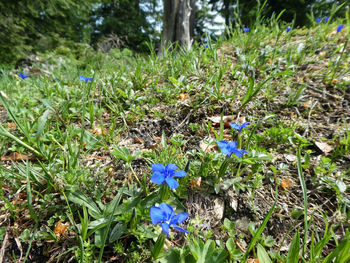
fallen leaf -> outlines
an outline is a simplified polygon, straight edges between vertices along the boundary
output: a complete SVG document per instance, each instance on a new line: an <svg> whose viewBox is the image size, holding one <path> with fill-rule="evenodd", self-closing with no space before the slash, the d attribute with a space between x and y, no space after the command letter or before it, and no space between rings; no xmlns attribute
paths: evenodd
<svg viewBox="0 0 350 263"><path fill-rule="evenodd" d="M7 129L12 130L16 130L17 126L16 123L8 123L7 125Z"/></svg>
<svg viewBox="0 0 350 263"><path fill-rule="evenodd" d="M202 151L203 150L206 153L216 151L218 150L218 148L217 144L209 144L204 140L203 139L200 143L200 147Z"/></svg>
<svg viewBox="0 0 350 263"><path fill-rule="evenodd" d="M325 57L327 53L324 51L323 51L319 53L320 58L321 57Z"/></svg>
<svg viewBox="0 0 350 263"><path fill-rule="evenodd" d="M333 149L333 147L324 142L315 142L315 144L322 152L326 154L332 151Z"/></svg>
<svg viewBox="0 0 350 263"><path fill-rule="evenodd" d="M94 134L97 135L101 136L99 135L106 135L108 132L109 131L105 128L100 127L102 126L97 126L95 127L90 131Z"/></svg>
<svg viewBox="0 0 350 263"><path fill-rule="evenodd" d="M282 179L281 186L282 188L286 189L290 188L293 184L293 181L290 179L286 177Z"/></svg>
<svg viewBox="0 0 350 263"><path fill-rule="evenodd" d="M304 106L303 104L304 108L310 108L312 105L312 101L311 100L307 100L304 104Z"/></svg>
<svg viewBox="0 0 350 263"><path fill-rule="evenodd" d="M339 82L339 80L337 79L333 79L332 82L332 84L335 84Z"/></svg>
<svg viewBox="0 0 350 263"><path fill-rule="evenodd" d="M182 93L179 95L179 99L183 101L184 100L185 100L190 96L186 93Z"/></svg>
<svg viewBox="0 0 350 263"><path fill-rule="evenodd" d="M113 174L113 169L114 168L110 167L107 172L107 173L110 178Z"/></svg>
<svg viewBox="0 0 350 263"><path fill-rule="evenodd" d="M92 156L87 156L86 159L92 160L97 159L101 160L105 160L108 158L105 156L100 156L90 155Z"/></svg>
<svg viewBox="0 0 350 263"><path fill-rule="evenodd" d="M200 188L201 184L201 177L197 177L195 178L190 180L190 187L192 190L197 187L198 188Z"/></svg>
<svg viewBox="0 0 350 263"><path fill-rule="evenodd" d="M297 156L292 154L284 154L285 159L289 162L295 162L297 160Z"/></svg>
<svg viewBox="0 0 350 263"><path fill-rule="evenodd" d="M30 160L34 160L35 158L35 156L31 155L30 156L22 154L15 152L11 153L10 155L4 156L1 157L1 161L15 161Z"/></svg>
<svg viewBox="0 0 350 263"><path fill-rule="evenodd" d="M213 117L209 117L208 120L210 120L212 122L212 126L220 126L221 116L211 116ZM223 122L225 127L230 127L230 125L229 124L233 122L233 118L230 116L223 116Z"/></svg>
<svg viewBox="0 0 350 263"><path fill-rule="evenodd" d="M60 238L61 235L63 235L70 225L70 223L68 222L64 224L62 224L62 220L59 220L56 225L55 230L54 228L54 232L57 238Z"/></svg>
<svg viewBox="0 0 350 263"><path fill-rule="evenodd" d="M136 136L134 138L134 143L144 144L143 143L145 142L143 140Z"/></svg>

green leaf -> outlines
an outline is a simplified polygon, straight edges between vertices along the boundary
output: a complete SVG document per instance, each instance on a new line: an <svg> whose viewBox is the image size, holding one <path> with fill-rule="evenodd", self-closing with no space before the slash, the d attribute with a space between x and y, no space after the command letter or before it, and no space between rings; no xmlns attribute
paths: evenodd
<svg viewBox="0 0 350 263"><path fill-rule="evenodd" d="M266 216L263 222L256 232L251 241L243 257L242 262L246 262L250 251L254 246L260 237L263 231L266 226L269 219L272 215L276 205L278 198L278 189L276 186L276 195L275 200L273 205Z"/></svg>
<svg viewBox="0 0 350 263"><path fill-rule="evenodd" d="M272 263L272 262L269 256L264 247L260 244L258 244L257 247L257 254L259 261L259 263Z"/></svg>
<svg viewBox="0 0 350 263"><path fill-rule="evenodd" d="M163 233L162 233L158 236L158 238L156 242L151 250L151 252L153 259L158 259L164 247L165 238L165 234Z"/></svg>
<svg viewBox="0 0 350 263"><path fill-rule="evenodd" d="M298 230L295 234L291 243L287 257L287 259L286 263L298 263L299 259L300 245L300 234Z"/></svg>
<svg viewBox="0 0 350 263"><path fill-rule="evenodd" d="M88 197L82 192L79 190L75 189L71 191L70 191L67 196L70 201L74 203L78 204L82 206L84 205L89 209L89 213L91 212L95 213L90 215L92 216L100 215L102 216L103 214L95 202L89 197Z"/></svg>
<svg viewBox="0 0 350 263"><path fill-rule="evenodd" d="M117 241L124 233L126 229L126 226L122 223L117 223L111 231L110 233L109 240L110 243Z"/></svg>
<svg viewBox="0 0 350 263"><path fill-rule="evenodd" d="M40 119L39 123L38 124L38 129L36 134L36 138L38 142L39 141L42 133L45 127L50 111L50 109L47 109L43 114Z"/></svg>
<svg viewBox="0 0 350 263"><path fill-rule="evenodd" d="M350 252L349 254L350 248L350 236L348 233L348 235L332 252L324 259L322 263L332 263L330 262L339 263L346 263L350 261ZM335 262L334 260L335 258Z"/></svg>
<svg viewBox="0 0 350 263"><path fill-rule="evenodd" d="M337 180L336 183L337 186L340 192L340 193L344 193L345 192L347 187L346 186L346 185L343 181Z"/></svg>

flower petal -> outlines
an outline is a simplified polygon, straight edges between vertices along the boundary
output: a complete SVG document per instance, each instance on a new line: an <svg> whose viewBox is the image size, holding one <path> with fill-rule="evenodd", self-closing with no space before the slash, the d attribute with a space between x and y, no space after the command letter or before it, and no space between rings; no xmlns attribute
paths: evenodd
<svg viewBox="0 0 350 263"><path fill-rule="evenodd" d="M161 222L165 220L164 216L164 212L161 208L157 207L151 207L150 211L150 215L152 223L155 225L156 225Z"/></svg>
<svg viewBox="0 0 350 263"><path fill-rule="evenodd" d="M152 164L152 171L154 172L158 171L157 172L163 173L165 172L165 168L164 165L157 163L159 164Z"/></svg>
<svg viewBox="0 0 350 263"><path fill-rule="evenodd" d="M180 171L176 171L174 174L174 177L183 177L187 175L187 173L185 171L181 170Z"/></svg>
<svg viewBox="0 0 350 263"><path fill-rule="evenodd" d="M234 122L229 124L231 127L232 128L238 130L242 129L240 128L242 127L238 124Z"/></svg>
<svg viewBox="0 0 350 263"><path fill-rule="evenodd" d="M180 213L173 217L173 218L170 223L170 225L180 224L188 218L189 214L185 212L182 212Z"/></svg>
<svg viewBox="0 0 350 263"><path fill-rule="evenodd" d="M232 151L230 151L229 143L223 140L221 141L217 141L218 146L223 154L226 154L230 156L232 153Z"/></svg>
<svg viewBox="0 0 350 263"><path fill-rule="evenodd" d="M179 183L172 177L167 177L165 180L168 185L171 189L174 189L178 187L179 185Z"/></svg>
<svg viewBox="0 0 350 263"><path fill-rule="evenodd" d="M178 170L178 166L174 164L169 163L165 168L165 170L169 173L173 173L177 168Z"/></svg>
<svg viewBox="0 0 350 263"><path fill-rule="evenodd" d="M165 220L166 221L170 219L173 213L173 208L169 205L165 203L161 203L159 206L159 208L163 211Z"/></svg>
<svg viewBox="0 0 350 263"><path fill-rule="evenodd" d="M173 225L173 229L174 228L185 233L189 233L189 231L181 228L175 225Z"/></svg>
<svg viewBox="0 0 350 263"><path fill-rule="evenodd" d="M161 223L161 225L163 232L167 234L168 237L169 235L169 224L165 223Z"/></svg>
<svg viewBox="0 0 350 263"><path fill-rule="evenodd" d="M151 178L151 182L158 184L160 184L164 183L165 179L165 175L157 171L155 172L154 172Z"/></svg>
<svg viewBox="0 0 350 263"><path fill-rule="evenodd" d="M246 150L238 149L234 149L233 152L237 157L243 157L243 154L248 152L244 151Z"/></svg>
<svg viewBox="0 0 350 263"><path fill-rule="evenodd" d="M250 128L246 126L250 124L250 122L246 122L242 124L241 127L244 128Z"/></svg>

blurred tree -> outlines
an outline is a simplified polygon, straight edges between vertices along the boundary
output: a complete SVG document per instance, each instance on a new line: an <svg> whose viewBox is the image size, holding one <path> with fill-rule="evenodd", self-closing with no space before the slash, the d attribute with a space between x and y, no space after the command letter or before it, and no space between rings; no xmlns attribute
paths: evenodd
<svg viewBox="0 0 350 263"><path fill-rule="evenodd" d="M286 22L292 22L295 18L295 25L300 26L308 25L310 22L308 17L313 10L317 16L330 14L331 9L333 5L340 5L342 1L330 1L308 0L268 0L262 12L262 16L269 18L274 14L277 15L284 10L285 10L280 19ZM256 16L260 2L260 7L264 2L264 0L210 0L210 3L213 4L213 9L221 13L225 20L226 26L237 23L237 17L243 25L250 26L255 23ZM235 12L236 14L238 17L235 16Z"/></svg>
<svg viewBox="0 0 350 263"><path fill-rule="evenodd" d="M191 30L194 35L194 24L195 18L194 14L195 10L196 0L163 0L164 11L163 14L163 22L162 45L164 47L170 46L170 43L177 42L179 45L188 49L191 47L192 42L191 35Z"/></svg>
<svg viewBox="0 0 350 263"><path fill-rule="evenodd" d="M77 41L89 40L90 30L88 23L88 15L92 6L93 0L12 0L10 1L0 1L0 49L1 53L0 62L5 63L13 62L22 57L25 57L28 52L40 50L40 52L58 45L61 39Z"/></svg>
<svg viewBox="0 0 350 263"><path fill-rule="evenodd" d="M92 20L93 33L92 36L92 43L96 43L104 36L113 35L118 38L130 48L138 50L144 50L147 48L146 43L149 39L150 35L154 34L154 29L152 28L150 23L147 19L148 12L139 6L142 4L149 4L156 5L154 0L110 0L103 0L101 2L93 13Z"/></svg>

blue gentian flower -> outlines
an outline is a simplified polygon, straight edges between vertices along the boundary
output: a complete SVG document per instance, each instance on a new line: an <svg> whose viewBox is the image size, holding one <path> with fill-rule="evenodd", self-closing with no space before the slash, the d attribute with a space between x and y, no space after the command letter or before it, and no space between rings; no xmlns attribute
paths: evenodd
<svg viewBox="0 0 350 263"><path fill-rule="evenodd" d="M243 31L246 32L250 31L250 28L244 27L243 26Z"/></svg>
<svg viewBox="0 0 350 263"><path fill-rule="evenodd" d="M19 73L19 76L23 79L30 77L28 76L30 75L24 75L26 74Z"/></svg>
<svg viewBox="0 0 350 263"><path fill-rule="evenodd" d="M217 144L219 148L220 148L222 153L227 154L225 155L230 156L234 153L237 157L243 157L243 154L247 153L247 151L241 149L237 149L237 142L227 142L223 140L219 141L217 141Z"/></svg>
<svg viewBox="0 0 350 263"><path fill-rule="evenodd" d="M319 23L323 20L319 17L316 18L316 23Z"/></svg>
<svg viewBox="0 0 350 263"><path fill-rule="evenodd" d="M337 28L337 32L339 32L343 29L344 25L339 25Z"/></svg>
<svg viewBox="0 0 350 263"><path fill-rule="evenodd" d="M210 46L207 44L206 43L205 48L208 48Z"/></svg>
<svg viewBox="0 0 350 263"><path fill-rule="evenodd" d="M176 189L179 185L179 183L172 177L183 177L187 175L187 173L186 172L182 170L174 172L178 169L178 166L170 163L165 167L164 165L160 164L152 164L152 166L153 174L151 178L151 182L158 184L163 184L165 181L171 189Z"/></svg>
<svg viewBox="0 0 350 263"><path fill-rule="evenodd" d="M327 17L323 20L327 23L328 22L330 17Z"/></svg>
<svg viewBox="0 0 350 263"><path fill-rule="evenodd" d="M151 220L154 225L160 224L162 228L163 232L169 236L169 229L171 225L172 227L176 229L185 233L189 233L189 231L183 229L176 225L180 224L188 218L189 214L185 212L182 212L176 215L173 210L173 208L169 205L165 203L161 203L158 208L155 206L150 208L150 214Z"/></svg>
<svg viewBox="0 0 350 263"><path fill-rule="evenodd" d="M92 81L92 77L79 76L79 80L89 82L87 81Z"/></svg>
<svg viewBox="0 0 350 263"><path fill-rule="evenodd" d="M234 129L238 130L240 133L242 129L245 128L250 128L246 126L250 124L250 122L246 122L241 125L237 124L239 123L232 122L234 123L230 123L230 126Z"/></svg>
<svg viewBox="0 0 350 263"><path fill-rule="evenodd" d="M289 25L286 29L287 33L288 32L292 29L291 28Z"/></svg>

